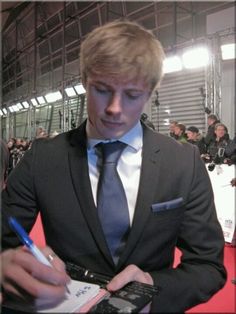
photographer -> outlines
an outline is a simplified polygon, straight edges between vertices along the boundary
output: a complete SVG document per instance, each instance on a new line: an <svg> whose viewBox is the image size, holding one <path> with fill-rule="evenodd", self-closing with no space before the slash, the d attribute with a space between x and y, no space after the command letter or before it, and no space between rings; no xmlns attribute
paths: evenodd
<svg viewBox="0 0 236 314"><path fill-rule="evenodd" d="M230 141L228 133L226 126L222 123L217 123L215 126L215 136L213 140L210 143L207 148L207 152L206 154L202 154L201 156L205 162L209 162L213 164L220 164L227 163L227 155L225 152L226 148L231 141Z"/></svg>

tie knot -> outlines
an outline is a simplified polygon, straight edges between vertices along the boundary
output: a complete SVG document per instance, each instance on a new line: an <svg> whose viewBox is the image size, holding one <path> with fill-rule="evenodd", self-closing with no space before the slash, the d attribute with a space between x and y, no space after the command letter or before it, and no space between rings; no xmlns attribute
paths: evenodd
<svg viewBox="0 0 236 314"><path fill-rule="evenodd" d="M114 141L116 142L106 143L99 143L98 145L101 149L103 160L103 164L108 163L112 163L117 164L119 158L122 152L127 145L127 144L124 143L119 141Z"/></svg>

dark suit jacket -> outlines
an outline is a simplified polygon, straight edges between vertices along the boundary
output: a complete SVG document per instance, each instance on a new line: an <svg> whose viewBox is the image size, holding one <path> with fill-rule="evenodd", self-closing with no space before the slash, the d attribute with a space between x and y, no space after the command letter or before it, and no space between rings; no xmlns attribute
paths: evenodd
<svg viewBox="0 0 236 314"><path fill-rule="evenodd" d="M156 133L144 126L144 141L140 183L133 224L126 247L117 266L114 265L105 241L93 199L88 172L86 146L85 123L77 129L63 134L51 140L37 140L9 177L7 188L3 196L3 248L14 247L20 244L18 240L10 230L5 220L7 214L18 218L25 228L30 231L40 210L47 243L64 261L69 261L98 272L113 276L129 264L135 264L143 270L150 273L155 283L163 289L153 303L152 312L181 312L197 304L207 300L224 285L226 274L222 263L224 242L222 231L216 216L211 185L204 164L200 159L198 149L192 145L179 143L168 137ZM182 260L178 268L172 269L175 247L178 246L182 252ZM177 199L177 202L165 203Z"/></svg>

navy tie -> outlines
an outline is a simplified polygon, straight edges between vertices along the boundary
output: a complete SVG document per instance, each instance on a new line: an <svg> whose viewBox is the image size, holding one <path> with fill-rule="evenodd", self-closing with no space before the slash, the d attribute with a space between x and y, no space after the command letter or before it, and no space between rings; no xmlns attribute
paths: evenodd
<svg viewBox="0 0 236 314"><path fill-rule="evenodd" d="M117 264L120 254L124 248L130 227L129 214L127 201L124 189L121 180L117 171L117 163L120 156L127 144L118 141L110 143L101 143L97 145L101 149L102 155L102 167L98 185L97 204L98 213L105 237L115 264Z"/></svg>

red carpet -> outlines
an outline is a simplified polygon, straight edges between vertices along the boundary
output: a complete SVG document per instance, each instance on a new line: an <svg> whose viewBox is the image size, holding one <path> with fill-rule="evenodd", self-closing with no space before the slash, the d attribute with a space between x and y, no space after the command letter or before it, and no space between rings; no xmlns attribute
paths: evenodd
<svg viewBox="0 0 236 314"><path fill-rule="evenodd" d="M236 294L236 285L232 284L231 280L236 277L235 261L236 259L236 247L226 246L225 247L225 266L227 270L228 274L228 278L225 286L206 303L202 304L192 308L191 310L187 311L187 313L220 313L224 314L229 313L236 313L236 302L235 298ZM38 246L45 246L45 240L42 228L40 217L39 216L31 233L32 238ZM176 258L175 265L178 263L180 254L177 250L176 254Z"/></svg>

